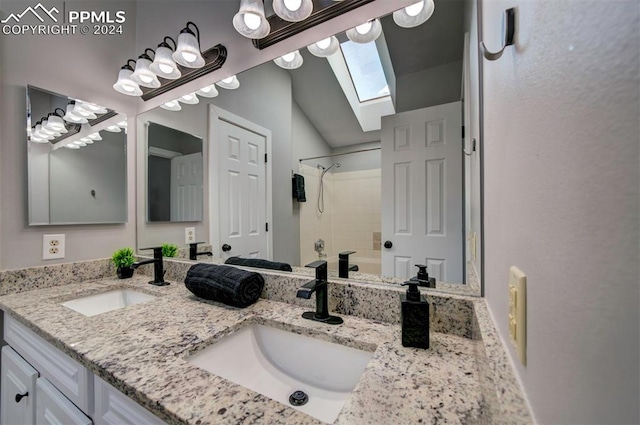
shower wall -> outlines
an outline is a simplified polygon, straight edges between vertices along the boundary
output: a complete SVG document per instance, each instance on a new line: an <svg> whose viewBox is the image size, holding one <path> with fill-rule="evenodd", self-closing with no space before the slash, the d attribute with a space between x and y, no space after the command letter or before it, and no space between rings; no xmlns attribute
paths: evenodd
<svg viewBox="0 0 640 425"><path fill-rule="evenodd" d="M299 171L305 178L307 202L300 204L301 261L303 265L318 259L318 255L314 250L314 243L319 237L325 241L325 250L330 267L335 269L339 252L351 250L357 252L350 257L350 262L359 266L361 272L376 274L380 274L381 248L381 169L341 172L337 168L324 175L324 193L325 213L319 214L317 210L317 201L320 171L311 166L303 165Z"/></svg>

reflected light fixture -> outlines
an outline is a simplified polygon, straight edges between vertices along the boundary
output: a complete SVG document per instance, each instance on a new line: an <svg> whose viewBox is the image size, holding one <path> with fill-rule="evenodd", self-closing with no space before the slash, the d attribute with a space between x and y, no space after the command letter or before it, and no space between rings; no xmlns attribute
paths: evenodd
<svg viewBox="0 0 640 425"><path fill-rule="evenodd" d="M85 143L85 145L93 144L95 142L88 137L84 137L79 140L84 143Z"/></svg>
<svg viewBox="0 0 640 425"><path fill-rule="evenodd" d="M379 37L382 32L382 27L380 22L377 18L369 21L348 30L346 32L347 37L352 41L356 43L365 44L374 41Z"/></svg>
<svg viewBox="0 0 640 425"><path fill-rule="evenodd" d="M107 127L106 126L105 130L110 132L117 133L121 131L121 128L117 125L111 125Z"/></svg>
<svg viewBox="0 0 640 425"><path fill-rule="evenodd" d="M82 147L87 146L87 144L81 141L76 141L73 143L77 146Z"/></svg>
<svg viewBox="0 0 640 425"><path fill-rule="evenodd" d="M274 59L275 63L282 68L287 69L296 69L303 65L303 59L299 51L297 49L296 51L288 53L278 58Z"/></svg>
<svg viewBox="0 0 640 425"><path fill-rule="evenodd" d="M104 114L108 112L107 108L101 106L93 103L83 102L82 103L82 107L87 110L95 114ZM134 73L135 75L135 70Z"/></svg>
<svg viewBox="0 0 640 425"><path fill-rule="evenodd" d="M263 0L241 0L239 12L233 17L233 26L240 34L248 38L255 39L259 39L263 38L269 34L271 28L269 23L265 16Z"/></svg>
<svg viewBox="0 0 640 425"><path fill-rule="evenodd" d="M94 133L90 134L87 137L93 141L101 141L102 139L102 138L99 132Z"/></svg>
<svg viewBox="0 0 640 425"><path fill-rule="evenodd" d="M309 17L313 10L313 0L273 0L273 11L281 18L290 22L299 22Z"/></svg>
<svg viewBox="0 0 640 425"><path fill-rule="evenodd" d="M176 49L172 56L175 62L178 64L188 68L200 68L204 66L205 62L200 49L200 34L199 29L195 23L189 21L186 25L180 32ZM195 29L195 33L190 27L190 26Z"/></svg>
<svg viewBox="0 0 640 425"><path fill-rule="evenodd" d="M131 96L140 96L142 93L137 83L136 83L130 78L133 73L133 68L128 64L131 62L135 63L134 59L129 59L125 65L120 69L117 81L113 86L115 90L123 94Z"/></svg>
<svg viewBox="0 0 640 425"><path fill-rule="evenodd" d="M144 53L139 56L136 62L136 67L130 78L140 86L151 88L157 88L161 85L155 73L152 72L150 68L152 61L151 57L147 53L148 51L156 54L151 48L147 48Z"/></svg>
<svg viewBox="0 0 640 425"><path fill-rule="evenodd" d="M175 40L167 35L158 46L155 52L154 60L149 67L151 71L160 77L171 80L178 79L181 75L176 63L172 56L176 46ZM173 49L167 42L169 39L173 44Z"/></svg>
<svg viewBox="0 0 640 425"><path fill-rule="evenodd" d="M191 104L198 104L199 100L196 94L194 93L190 93L182 96L178 99L180 103Z"/></svg>
<svg viewBox="0 0 640 425"><path fill-rule="evenodd" d="M90 120L97 118L97 115L90 111L90 110L86 104L82 102L77 100L73 111L76 116L80 116L84 118L86 118Z"/></svg>
<svg viewBox="0 0 640 425"><path fill-rule="evenodd" d="M397 11L393 13L393 21L399 26L405 28L410 28L418 26L422 24L428 20L434 12L435 6L433 0L422 0L418 2Z"/></svg>
<svg viewBox="0 0 640 425"><path fill-rule="evenodd" d="M88 123L88 119L79 115L75 111L76 101L70 101L67 105L66 112L63 118L67 122L75 124L83 124Z"/></svg>
<svg viewBox="0 0 640 425"><path fill-rule="evenodd" d="M177 100L172 100L161 105L161 108L171 111L179 111L183 109Z"/></svg>
<svg viewBox="0 0 640 425"><path fill-rule="evenodd" d="M321 40L307 47L310 53L318 57L327 57L332 55L338 51L339 47L339 42L335 36L331 36L331 37Z"/></svg>
<svg viewBox="0 0 640 425"><path fill-rule="evenodd" d="M196 92L197 95L208 98L212 98L216 97L220 94L219 93L214 84L212 84L202 88Z"/></svg>
<svg viewBox="0 0 640 425"><path fill-rule="evenodd" d="M232 76L228 77L216 83L215 84L223 88L228 89L237 89L240 85L240 84L235 74Z"/></svg>
<svg viewBox="0 0 640 425"><path fill-rule="evenodd" d="M72 143L64 145L65 148L72 149L80 149L80 146L75 144L76 143Z"/></svg>

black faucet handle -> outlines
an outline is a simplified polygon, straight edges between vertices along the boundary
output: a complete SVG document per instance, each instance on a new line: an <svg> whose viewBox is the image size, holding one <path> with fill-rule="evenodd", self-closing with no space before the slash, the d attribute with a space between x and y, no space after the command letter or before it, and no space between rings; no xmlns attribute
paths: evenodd
<svg viewBox="0 0 640 425"><path fill-rule="evenodd" d="M188 244L191 246L196 246L200 244L204 244L206 242L202 241L200 242L193 242Z"/></svg>
<svg viewBox="0 0 640 425"><path fill-rule="evenodd" d="M352 254L356 253L356 251L345 251L338 254L339 258L346 259L348 259L348 256Z"/></svg>
<svg viewBox="0 0 640 425"><path fill-rule="evenodd" d="M327 261L325 260L319 260L315 261L306 265L304 267L317 269L318 268L327 267Z"/></svg>

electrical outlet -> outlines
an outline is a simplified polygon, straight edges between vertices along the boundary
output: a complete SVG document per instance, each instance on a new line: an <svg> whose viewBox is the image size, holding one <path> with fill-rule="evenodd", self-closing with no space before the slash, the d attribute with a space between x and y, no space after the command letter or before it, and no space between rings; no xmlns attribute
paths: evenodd
<svg viewBox="0 0 640 425"><path fill-rule="evenodd" d="M185 244L190 244L196 242L195 235L195 227L186 227L185 230Z"/></svg>
<svg viewBox="0 0 640 425"><path fill-rule="evenodd" d="M43 235L43 244L42 259L45 260L57 259L61 259L65 257L65 234L54 234L52 235Z"/></svg>
<svg viewBox="0 0 640 425"><path fill-rule="evenodd" d="M509 333L512 342L516 348L518 356L522 364L526 366L526 277L523 272L513 265L509 272Z"/></svg>

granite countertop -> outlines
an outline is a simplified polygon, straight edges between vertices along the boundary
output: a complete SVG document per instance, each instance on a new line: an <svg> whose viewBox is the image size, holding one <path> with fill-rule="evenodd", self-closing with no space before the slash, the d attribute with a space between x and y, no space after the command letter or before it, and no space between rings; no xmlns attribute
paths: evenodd
<svg viewBox="0 0 640 425"><path fill-rule="evenodd" d="M336 420L336 424L440 423L453 424L484 423L488 409L482 394L482 375L478 372L477 351L479 341L441 333L431 333L431 348L427 350L402 347L400 326L345 315L343 325L331 326L303 319L301 315L305 308L263 299L245 309L238 309L198 299L180 283L173 282L169 287L155 287L147 284L148 276L135 276L128 280L105 279L39 289L0 297L0 307L57 347L86 366L94 373L169 423L184 424L317 424L321 422L298 411L187 363L183 358L250 323L260 323L373 352L373 357L361 379ZM65 301L117 288L126 287L158 296L155 300L91 317L86 317L59 304Z"/></svg>

